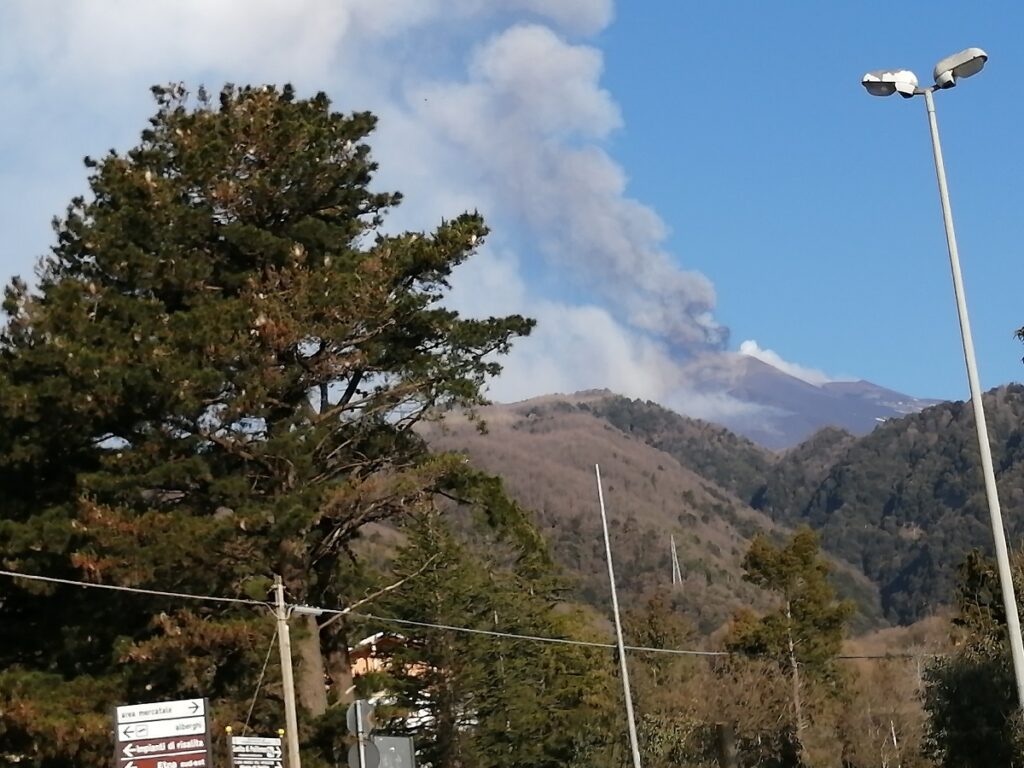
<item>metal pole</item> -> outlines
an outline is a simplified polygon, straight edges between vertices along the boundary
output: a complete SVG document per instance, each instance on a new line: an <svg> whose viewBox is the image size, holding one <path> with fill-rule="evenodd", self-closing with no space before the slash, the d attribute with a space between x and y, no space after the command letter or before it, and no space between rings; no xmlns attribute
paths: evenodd
<svg viewBox="0 0 1024 768"><path fill-rule="evenodd" d="M288 760L288 768L301 768L299 749L297 718L288 618L284 597L284 587L280 576L275 576L276 612L282 675Z"/></svg>
<svg viewBox="0 0 1024 768"><path fill-rule="evenodd" d="M363 728L363 724L361 704L361 700L356 699L354 703L355 709L358 761L359 768L366 768L365 741L365 736Z"/></svg>
<svg viewBox="0 0 1024 768"><path fill-rule="evenodd" d="M1018 695L1018 706L1024 708L1024 649L1008 551L1003 525L983 403L961 272L933 98L931 89L925 89L924 94L931 135L934 159L962 340L981 459L985 488L994 540L996 556Z"/></svg>
<svg viewBox="0 0 1024 768"><path fill-rule="evenodd" d="M607 562L611 593L618 654L620 663L622 683L628 724L628 728L634 768L641 768L641 762L626 659L612 558L608 525L599 465L595 465L595 469Z"/></svg>

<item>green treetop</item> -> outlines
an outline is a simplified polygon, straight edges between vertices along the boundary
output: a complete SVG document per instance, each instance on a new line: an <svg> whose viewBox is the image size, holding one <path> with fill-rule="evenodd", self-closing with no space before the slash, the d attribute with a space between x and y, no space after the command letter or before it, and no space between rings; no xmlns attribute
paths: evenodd
<svg viewBox="0 0 1024 768"><path fill-rule="evenodd" d="M847 622L854 608L848 601L838 601L829 579L830 565L821 555L816 534L808 528L800 528L784 546L776 546L764 535L756 535L743 563L744 579L778 596L779 608L758 618L750 614L743 614L737 618L728 642L730 649L769 658L788 666L791 654L799 665L815 674L824 675L831 671L830 663L840 651Z"/></svg>

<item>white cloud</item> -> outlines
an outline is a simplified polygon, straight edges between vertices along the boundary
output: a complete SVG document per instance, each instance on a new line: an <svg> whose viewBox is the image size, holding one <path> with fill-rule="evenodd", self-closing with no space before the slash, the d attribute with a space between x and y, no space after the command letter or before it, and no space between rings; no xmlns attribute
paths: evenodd
<svg viewBox="0 0 1024 768"><path fill-rule="evenodd" d="M835 380L822 371L786 361L775 351L763 348L754 340L745 340L740 344L739 353L762 361L794 377L816 386Z"/></svg>
<svg viewBox="0 0 1024 768"><path fill-rule="evenodd" d="M5 42L13 44L23 68L32 67L54 87L62 83L99 90L102 98L103 83L130 82L151 78L176 79L197 72L229 72L252 76L272 73L276 79L326 76L338 44L349 30L352 3L311 0L248 0L244 3L200 0L104 0L16 0L7 12ZM63 92L61 98L74 98L75 94Z"/></svg>
<svg viewBox="0 0 1024 768"><path fill-rule="evenodd" d="M378 187L404 191L407 202L390 217L388 227L427 228L466 209L480 208L496 231L486 249L457 273L453 305L474 316L519 312L539 319L538 331L515 348L491 394L500 399L599 387L656 400L706 418L752 408L726 396L698 394L687 388L679 352L720 343L726 333L714 320L715 293L705 276L682 269L664 247L668 228L653 209L628 196L626 173L607 152L605 143L624 123L618 105L601 83L603 60L600 50L579 40L604 28L612 20L612 0L146 0L13 0L0 7L0 93L12 118L0 126L0 227L7 233L0 271L25 273L51 239L47 221L85 186L80 156L131 146L152 108L147 89L154 83L180 80L217 88L222 82L295 82L300 94L325 89L340 110L372 109L381 119L372 143L380 168ZM573 300L564 299L556 282L572 287Z"/></svg>

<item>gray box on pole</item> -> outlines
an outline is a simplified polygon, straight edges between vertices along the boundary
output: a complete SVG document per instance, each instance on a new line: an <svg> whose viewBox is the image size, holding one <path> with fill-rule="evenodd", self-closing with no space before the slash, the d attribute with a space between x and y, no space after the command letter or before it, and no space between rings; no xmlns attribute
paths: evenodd
<svg viewBox="0 0 1024 768"><path fill-rule="evenodd" d="M364 700L360 700L353 703L348 707L346 715L346 722L349 733L358 737L360 737L371 732L375 724L374 719L374 714L375 708L373 704Z"/></svg>
<svg viewBox="0 0 1024 768"><path fill-rule="evenodd" d="M348 752L347 760L349 768L379 768L381 762L380 753L376 746L371 742L361 742L351 746Z"/></svg>

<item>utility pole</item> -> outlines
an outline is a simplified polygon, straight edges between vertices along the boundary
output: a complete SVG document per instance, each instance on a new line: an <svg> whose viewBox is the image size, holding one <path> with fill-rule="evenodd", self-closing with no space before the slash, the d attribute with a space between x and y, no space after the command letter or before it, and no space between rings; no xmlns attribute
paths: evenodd
<svg viewBox="0 0 1024 768"><path fill-rule="evenodd" d="M298 735L297 716L288 617L284 596L284 586L280 576L275 575L276 614L282 675L283 692L285 708L286 738L287 742L288 768L301 768Z"/></svg>
<svg viewBox="0 0 1024 768"><path fill-rule="evenodd" d="M607 562L607 567L610 585L618 654L619 658L629 737L634 768L642 768L627 666L616 587L612 557L609 532L599 465L595 465L595 469Z"/></svg>
<svg viewBox="0 0 1024 768"><path fill-rule="evenodd" d="M787 596L785 608L787 623L788 652L791 669L791 674L795 719L796 736L798 752L802 759L804 750L803 743L803 735L804 725L801 695L801 686L799 676L799 665L795 653L795 644L793 635L791 602Z"/></svg>

